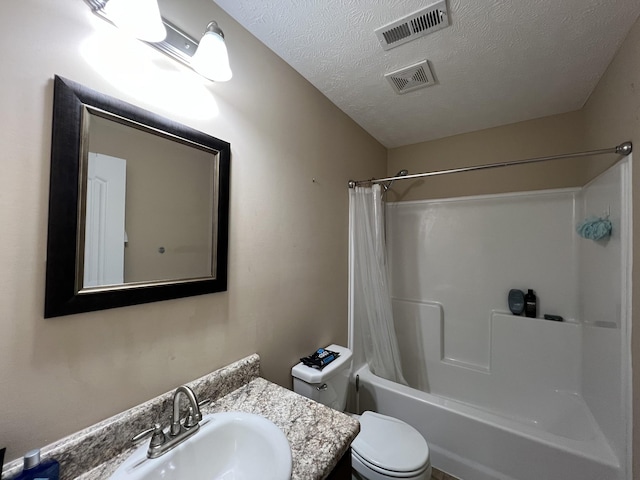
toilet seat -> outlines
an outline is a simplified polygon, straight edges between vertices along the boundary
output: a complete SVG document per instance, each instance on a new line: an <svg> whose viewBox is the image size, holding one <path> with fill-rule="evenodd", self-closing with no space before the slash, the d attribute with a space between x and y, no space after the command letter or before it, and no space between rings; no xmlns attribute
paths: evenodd
<svg viewBox="0 0 640 480"><path fill-rule="evenodd" d="M425 465L421 470L415 471L405 472L389 471L378 467L368 462L357 454L356 452L352 451L352 468L357 472L361 474L362 478L365 478L369 480L389 480L393 479L412 480L429 480L431 476L431 468L430 464Z"/></svg>
<svg viewBox="0 0 640 480"><path fill-rule="evenodd" d="M402 478L416 477L429 468L429 449L426 441L417 430L404 422L395 418L369 411L365 411L359 418L361 428L360 432L352 444L352 455L365 466L378 473L389 477Z"/></svg>

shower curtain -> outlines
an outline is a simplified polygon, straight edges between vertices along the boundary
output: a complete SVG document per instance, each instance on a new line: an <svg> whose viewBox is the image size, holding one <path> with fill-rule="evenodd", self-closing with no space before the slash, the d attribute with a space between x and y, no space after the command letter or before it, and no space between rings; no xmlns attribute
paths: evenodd
<svg viewBox="0 0 640 480"><path fill-rule="evenodd" d="M386 259L384 220L384 207L380 184L369 187L357 187L350 189L350 209L354 260L353 285L353 309L354 321L360 328L366 359L371 371L378 376L398 383L407 384L401 372L399 350L394 328Z"/></svg>

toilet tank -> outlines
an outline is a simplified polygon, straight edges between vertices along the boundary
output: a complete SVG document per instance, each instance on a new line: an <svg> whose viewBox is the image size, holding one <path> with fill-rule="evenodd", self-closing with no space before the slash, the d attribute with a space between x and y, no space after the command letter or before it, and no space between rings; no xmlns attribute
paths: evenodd
<svg viewBox="0 0 640 480"><path fill-rule="evenodd" d="M344 411L346 405L349 379L352 363L352 353L348 348L333 344L326 347L326 349L340 354L338 358L326 366L321 370L309 367L300 362L292 368L293 384L294 391L299 394L340 411Z"/></svg>

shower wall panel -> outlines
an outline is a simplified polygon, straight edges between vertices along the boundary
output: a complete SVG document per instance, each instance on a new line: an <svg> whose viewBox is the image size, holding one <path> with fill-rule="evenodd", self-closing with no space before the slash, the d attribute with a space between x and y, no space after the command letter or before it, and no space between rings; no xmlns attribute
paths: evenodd
<svg viewBox="0 0 640 480"><path fill-rule="evenodd" d="M538 298L538 318L545 313L560 315L573 323L578 320L577 238L574 232L574 212L577 189L557 190L427 201L392 203L387 206L387 236L392 292L393 299L440 304L442 311L442 355L445 362L481 371L490 371L492 315L497 312L508 313L507 295L510 289L534 290Z"/></svg>
<svg viewBox="0 0 640 480"><path fill-rule="evenodd" d="M582 325L574 322L556 322L497 313L491 315L490 367L486 370L467 368L444 358L442 353L443 311L439 304L400 300L395 299L393 303L394 322L399 345L404 377L412 388L465 403L511 418L526 419L537 422L549 414L545 409L560 398L565 401L580 389Z"/></svg>
<svg viewBox="0 0 640 480"><path fill-rule="evenodd" d="M629 224L627 206L630 202L625 197L629 187L624 185L629 179L630 160L624 160L602 174L586 186L578 198L578 219L608 216L613 225L611 238L596 241L580 238L578 243L579 263L579 293L580 315L584 324L583 332L582 371L583 396L594 416L619 458L623 458L626 442L625 417L627 408L624 395L624 352L629 349L624 343L628 337L624 332L629 320L625 300L626 276L630 267L630 261L625 245L628 241Z"/></svg>

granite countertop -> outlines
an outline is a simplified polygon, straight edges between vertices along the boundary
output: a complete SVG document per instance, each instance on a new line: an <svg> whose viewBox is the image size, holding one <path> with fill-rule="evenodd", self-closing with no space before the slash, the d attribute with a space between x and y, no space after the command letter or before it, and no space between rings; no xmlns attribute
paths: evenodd
<svg viewBox="0 0 640 480"><path fill-rule="evenodd" d="M229 394L213 405L210 411L214 412L227 411L242 411L261 415L269 419L284 432L291 446L293 462L292 480L302 480L323 479L327 477L349 447L361 429L358 421L349 416L299 395L261 378L257 379Z"/></svg>
<svg viewBox="0 0 640 480"><path fill-rule="evenodd" d="M292 452L292 480L320 480L327 477L355 439L360 429L358 421L349 416L308 399L259 377L259 356L254 354L187 384L193 389L199 400L211 399L212 403L202 408L203 414L227 411L241 411L260 415L270 420L284 432L290 444ZM156 422L166 425L170 409L173 392L168 392L158 397L41 449L43 459L56 458L61 464L61 480L92 480L107 479L137 446L132 446L129 440L132 436ZM4 476L20 472L21 460L17 460L4 467Z"/></svg>

